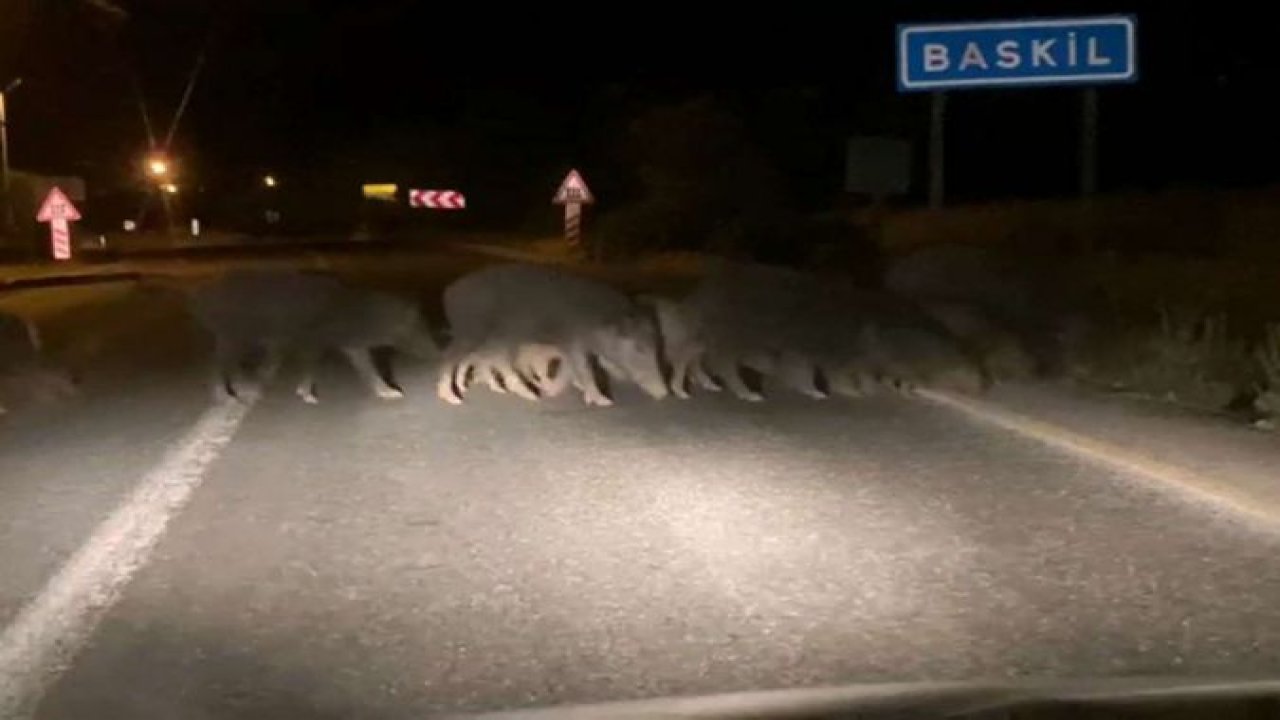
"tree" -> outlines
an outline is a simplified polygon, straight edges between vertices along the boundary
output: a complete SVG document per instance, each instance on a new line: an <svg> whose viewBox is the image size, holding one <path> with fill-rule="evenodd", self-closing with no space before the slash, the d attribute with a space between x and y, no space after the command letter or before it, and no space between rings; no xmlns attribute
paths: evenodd
<svg viewBox="0 0 1280 720"><path fill-rule="evenodd" d="M637 200L603 219L598 235L608 254L665 249L714 249L722 251L745 251L763 241L782 214L779 176L736 117L711 98L704 97L677 104L655 107L634 120L629 127L624 154L636 170L639 189Z"/></svg>

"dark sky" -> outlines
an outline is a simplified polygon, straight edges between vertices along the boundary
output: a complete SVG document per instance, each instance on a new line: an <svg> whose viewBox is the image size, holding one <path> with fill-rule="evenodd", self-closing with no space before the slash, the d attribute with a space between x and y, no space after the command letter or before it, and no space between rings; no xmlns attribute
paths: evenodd
<svg viewBox="0 0 1280 720"><path fill-rule="evenodd" d="M15 166L79 173L98 183L119 182L147 144L140 108L145 104L157 134L164 136L195 60L204 51L206 60L174 142L187 172L212 185L241 182L265 169L292 176L392 173L409 158L425 158L414 176L428 183L488 182L541 187L550 171L576 163L609 175L609 154L631 119L658 104L711 93L738 115L790 180L792 192L819 205L838 191L844 138L859 133L893 133L922 142L926 112L924 97L897 95L893 85L893 30L895 22L1130 12L1138 17L1142 80L1137 86L1108 88L1102 94L1102 163L1104 188L1266 183L1280 179L1280 153L1271 88L1279 68L1263 17L1243 2L878 2L732 6L639 4L486 6L473 7L409 0L326 2L299 0L113 0L128 17L102 10L91 0L0 0L0 83L21 74L25 85L10 98L10 135ZM949 108L949 181L954 197L1045 196L1070 190L1073 184L1078 92L1061 89L957 92Z"/></svg>

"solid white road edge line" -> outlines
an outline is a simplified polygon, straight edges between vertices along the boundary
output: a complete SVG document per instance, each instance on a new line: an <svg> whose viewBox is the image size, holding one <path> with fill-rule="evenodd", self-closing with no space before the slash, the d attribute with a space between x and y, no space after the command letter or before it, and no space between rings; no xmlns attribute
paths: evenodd
<svg viewBox="0 0 1280 720"><path fill-rule="evenodd" d="M171 519L183 509L217 457L230 441L259 397L257 391L246 391L240 401L228 400L208 408L189 431L168 449L159 464L143 477L124 502L96 528L90 537L0 634L0 719L30 717L44 694L68 668L92 636L100 620L117 601L132 576L145 565Z"/></svg>
<svg viewBox="0 0 1280 720"><path fill-rule="evenodd" d="M1211 503L1220 508L1276 528L1280 518L1280 510L1254 496L1228 480L1202 474L1143 455L1122 446L1072 431L1057 425L1001 408L993 404L942 391L921 390L917 393L928 401L957 411L981 422L1007 430L1093 462L1155 481L1167 489L1173 489L1186 496Z"/></svg>

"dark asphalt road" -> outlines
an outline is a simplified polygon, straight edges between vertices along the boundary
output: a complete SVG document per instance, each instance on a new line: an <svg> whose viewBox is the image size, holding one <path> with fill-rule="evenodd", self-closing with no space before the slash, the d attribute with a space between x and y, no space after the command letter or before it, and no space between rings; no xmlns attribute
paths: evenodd
<svg viewBox="0 0 1280 720"><path fill-rule="evenodd" d="M1256 675L1280 671L1280 534L1135 478L917 399L889 397L823 403L785 396L758 406L715 397L656 402L628 393L616 409L587 409L565 399L538 406L476 390L469 405L455 409L435 400L430 366L405 366L400 373L408 398L393 403L365 397L349 369L334 362L321 379L322 405L306 407L291 394L287 366L221 450L183 508L39 705L38 718L408 717L441 710L479 710L708 692L893 680L1148 674ZM174 312L106 312L85 397L67 406L24 412L0 423L0 625L11 622L210 406L200 346Z"/></svg>

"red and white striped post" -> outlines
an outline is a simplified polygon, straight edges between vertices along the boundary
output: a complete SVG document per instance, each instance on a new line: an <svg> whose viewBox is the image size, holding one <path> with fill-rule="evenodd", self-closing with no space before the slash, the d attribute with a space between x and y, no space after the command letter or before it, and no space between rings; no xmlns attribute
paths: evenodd
<svg viewBox="0 0 1280 720"><path fill-rule="evenodd" d="M67 219L54 219L50 221L51 235L51 243L52 255L55 260L68 260L72 257L70 238L70 228Z"/></svg>
<svg viewBox="0 0 1280 720"><path fill-rule="evenodd" d="M570 171L562 182L553 199L553 203L563 205L565 210L565 240L572 247L576 247L582 244L582 205L594 203L594 198L579 172L575 169Z"/></svg>
<svg viewBox="0 0 1280 720"><path fill-rule="evenodd" d="M580 244L581 240L581 203L569 202L564 205L565 213L565 234L566 240L570 246L576 246Z"/></svg>

